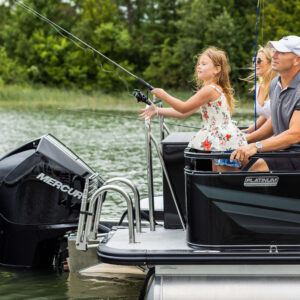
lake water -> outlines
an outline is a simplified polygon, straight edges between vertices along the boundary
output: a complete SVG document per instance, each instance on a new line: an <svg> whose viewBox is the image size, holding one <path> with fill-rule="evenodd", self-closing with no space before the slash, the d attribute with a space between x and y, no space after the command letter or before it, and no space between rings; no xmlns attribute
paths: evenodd
<svg viewBox="0 0 300 300"><path fill-rule="evenodd" d="M60 140L101 175L104 180L118 176L128 178L136 184L142 196L147 195L147 185L144 122L138 119L138 107L136 112L94 112L67 110L39 110L31 111L7 109L0 109L0 124L1 132L0 157L19 146L33 139L45 134L50 133ZM41 272L26 270L9 269L0 267L0 299L33 299L37 300L46 299L137 299L143 282L142 278L123 278L117 275L112 278L98 278L84 277L71 273L65 273L58 275L53 272ZM196 129L178 126L174 124L193 126L201 126L201 120L199 115L194 115L184 120L170 119L166 121L171 131L197 131ZM125 204L123 199L114 196L113 201L106 201L103 210L104 215L118 219L125 209ZM159 194L162 190L162 181L158 158L153 150L154 156L153 160L154 168L154 191ZM250 125L252 116L248 113L241 111L233 116L240 126ZM158 123L153 123L152 128L153 132L159 140Z"/></svg>

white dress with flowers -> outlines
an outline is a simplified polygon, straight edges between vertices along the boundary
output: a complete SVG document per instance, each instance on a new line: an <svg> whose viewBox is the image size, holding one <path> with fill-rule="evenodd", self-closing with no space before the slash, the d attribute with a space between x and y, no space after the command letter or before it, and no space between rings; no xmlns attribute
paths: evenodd
<svg viewBox="0 0 300 300"><path fill-rule="evenodd" d="M221 94L219 98L215 101L211 101L201 107L202 118L204 125L202 129L192 138L188 146L188 147L200 150L213 151L228 151L233 150L239 147L247 144L246 138L244 133L240 131L231 118L226 99L225 95L221 93L219 89L212 85L209 85Z"/></svg>

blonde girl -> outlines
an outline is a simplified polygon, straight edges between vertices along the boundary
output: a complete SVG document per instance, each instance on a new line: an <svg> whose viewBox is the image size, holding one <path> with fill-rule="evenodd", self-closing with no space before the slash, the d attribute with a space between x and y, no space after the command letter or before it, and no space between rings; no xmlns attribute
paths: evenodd
<svg viewBox="0 0 300 300"><path fill-rule="evenodd" d="M170 95L162 89L158 88L151 91L155 96L163 100L169 104L172 108L158 108L153 104L147 108L142 110L140 117L148 119L156 115L162 115L168 117L184 118L201 109L202 118L204 126L200 130L192 139L188 146L198 150L231 152L240 146L247 144L244 133L239 130L231 119L231 115L234 107L233 94L229 79L229 64L225 52L214 47L209 47L199 54L195 70L195 75L198 91L191 98L184 102ZM213 169L217 171L232 170L239 168L240 164L236 161L230 162L229 159L218 159L213 162Z"/></svg>

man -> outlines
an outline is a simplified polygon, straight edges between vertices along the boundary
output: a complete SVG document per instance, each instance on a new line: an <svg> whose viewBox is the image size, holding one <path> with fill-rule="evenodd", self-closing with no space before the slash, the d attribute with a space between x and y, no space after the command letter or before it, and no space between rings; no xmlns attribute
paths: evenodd
<svg viewBox="0 0 300 300"><path fill-rule="evenodd" d="M272 57L272 69L278 72L279 76L273 79L270 88L271 110L271 118L260 128L247 137L248 145L236 149L231 155L230 160L236 159L241 162L247 162L248 158L258 152L266 152L280 150L299 145L300 150L300 37L296 36L287 36L278 41L270 41L267 46L273 47L275 51ZM248 170L253 171L286 170L291 170L300 169L300 158L282 159L268 158L266 159L260 159Z"/></svg>

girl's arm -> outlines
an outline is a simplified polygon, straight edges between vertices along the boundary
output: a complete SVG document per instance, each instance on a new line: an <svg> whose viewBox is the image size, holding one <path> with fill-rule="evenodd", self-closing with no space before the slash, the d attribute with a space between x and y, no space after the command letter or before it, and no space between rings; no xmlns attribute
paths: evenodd
<svg viewBox="0 0 300 300"><path fill-rule="evenodd" d="M199 109L199 107L207 103L211 100L216 100L219 95L216 91L214 91L211 87L205 86L194 95L185 102L182 101L170 95L162 89L154 89L151 91L156 97L161 99L168 103L171 106L177 111L184 114ZM213 95L217 95L214 98Z"/></svg>
<svg viewBox="0 0 300 300"><path fill-rule="evenodd" d="M142 109L142 114L141 114L138 116L144 119L151 119L153 116L158 115L169 117L178 118L185 118L189 116L198 110L198 108L196 108L187 113L181 113L172 108L162 108L156 107L153 103L152 105L146 108Z"/></svg>
<svg viewBox="0 0 300 300"><path fill-rule="evenodd" d="M266 117L261 115L257 120L256 125L256 129L260 128L267 120L267 118ZM251 133L255 131L255 123L248 128L244 130L241 130L245 133Z"/></svg>

